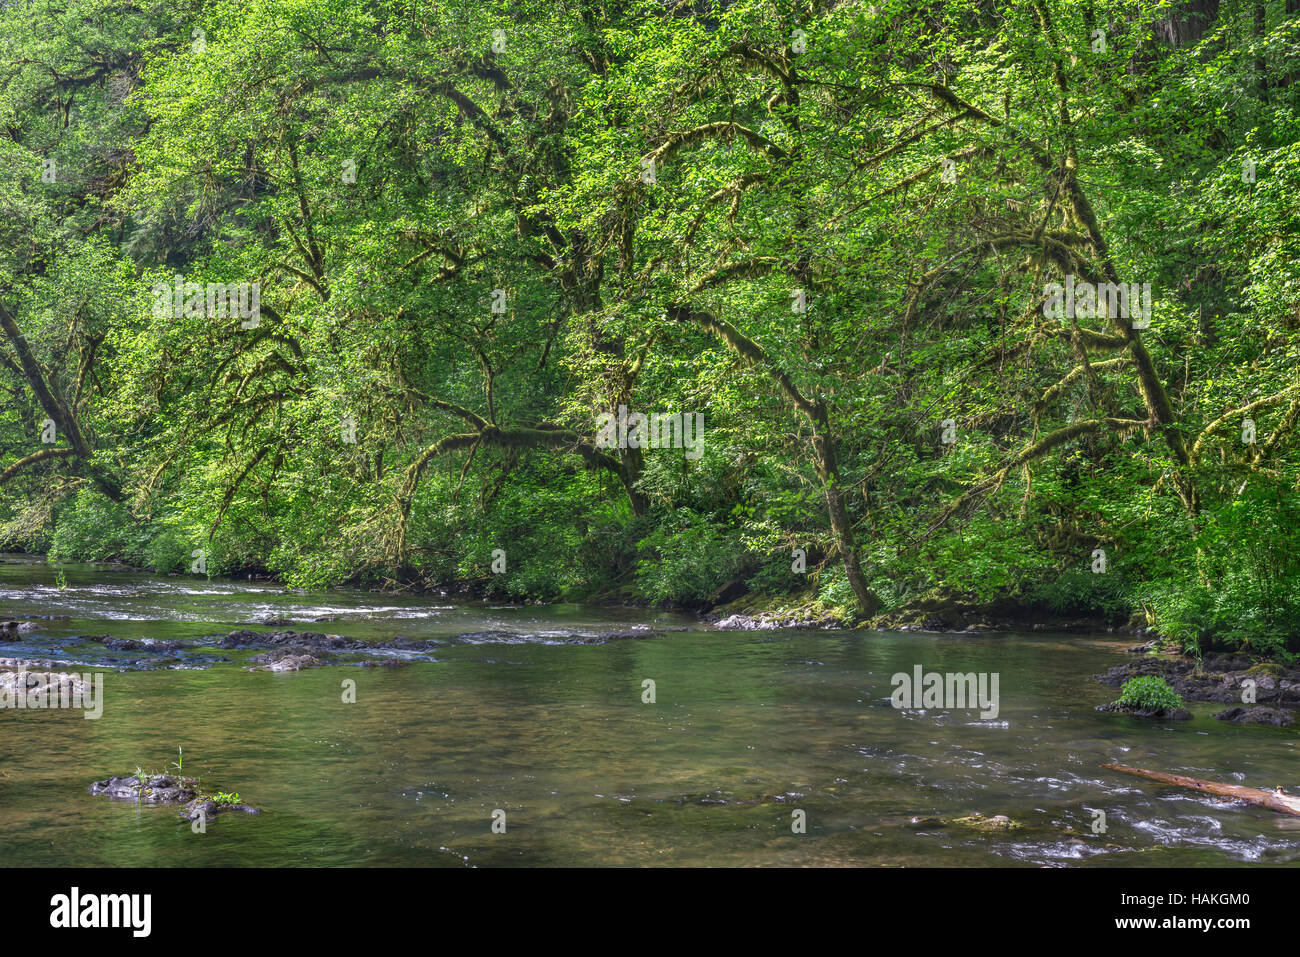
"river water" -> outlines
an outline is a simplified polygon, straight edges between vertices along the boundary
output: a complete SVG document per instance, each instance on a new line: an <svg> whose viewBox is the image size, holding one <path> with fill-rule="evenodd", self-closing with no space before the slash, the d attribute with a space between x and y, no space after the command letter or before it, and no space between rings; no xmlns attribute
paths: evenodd
<svg viewBox="0 0 1300 957"><path fill-rule="evenodd" d="M96 721L75 710L0 710L0 843L8 866L531 866L535 865L1222 866L1300 861L1300 821L1099 769L1105 760L1236 783L1300 792L1295 731L1214 722L1217 705L1191 703L1195 721L1165 724L1096 713L1116 693L1090 677L1125 659L1132 637L1031 634L968 635L718 631L681 615L624 608L518 607L342 590L302 594L268 583L153 576L102 565L49 566L38 559L5 555L0 566L0 611L5 617L58 616L16 640L0 637L0 657L51 658L104 674L104 712ZM250 672L244 653L215 647L221 636L268 614L292 620L291 628L382 642L402 636L439 642L400 668L360 668L345 663L293 673ZM184 771L263 809L261 816L223 815L197 835L174 809L110 801L86 791L92 779L166 767L184 748ZM891 675L925 671L998 673L1001 706L995 720L971 710L897 710L890 704ZM110 652L77 636L106 634L117 638L180 639L196 645L143 670L114 670L146 655ZM912 817L955 817L1008 815L1024 828L995 833L911 824ZM584 645L569 640L640 625L668 630L661 635ZM343 701L346 679L356 681L356 703ZM645 679L654 680L655 703L643 702ZM795 811L805 812L806 833L794 833ZM505 833L492 831L496 810L504 811Z"/></svg>

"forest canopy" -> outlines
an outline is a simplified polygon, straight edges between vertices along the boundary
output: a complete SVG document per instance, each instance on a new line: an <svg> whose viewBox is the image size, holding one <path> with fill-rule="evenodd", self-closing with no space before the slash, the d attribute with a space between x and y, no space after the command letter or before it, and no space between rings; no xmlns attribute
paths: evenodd
<svg viewBox="0 0 1300 957"><path fill-rule="evenodd" d="M468 589L512 600L622 599L703 608L744 590L866 621L938 596L1143 622L1192 648L1220 645L1287 654L1300 641L1300 0L956 0L932 3L321 0L6 0L0 13L0 546L66 561L116 559L171 574L273 574L290 585Z"/></svg>

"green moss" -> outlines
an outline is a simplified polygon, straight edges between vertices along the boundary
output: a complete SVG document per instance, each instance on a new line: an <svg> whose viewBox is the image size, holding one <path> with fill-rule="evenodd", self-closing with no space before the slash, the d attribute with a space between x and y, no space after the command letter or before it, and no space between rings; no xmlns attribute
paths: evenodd
<svg viewBox="0 0 1300 957"><path fill-rule="evenodd" d="M1250 675L1280 677L1284 676L1286 672L1282 665L1274 662L1260 662L1248 669L1246 673Z"/></svg>
<svg viewBox="0 0 1300 957"><path fill-rule="evenodd" d="M970 816L951 819L947 823L986 832L1007 831L1023 829L1024 825L1014 821L1004 815L996 815L992 817L985 817L982 813L977 812Z"/></svg>

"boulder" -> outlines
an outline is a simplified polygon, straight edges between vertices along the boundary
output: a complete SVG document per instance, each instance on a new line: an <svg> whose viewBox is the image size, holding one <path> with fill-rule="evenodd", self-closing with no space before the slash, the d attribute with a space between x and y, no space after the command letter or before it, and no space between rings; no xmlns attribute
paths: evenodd
<svg viewBox="0 0 1300 957"><path fill-rule="evenodd" d="M120 800L141 801L152 804L181 804L194 800L196 796L197 781L189 778L177 778L166 775L146 776L113 777L91 783L89 790L92 795L101 795Z"/></svg>
<svg viewBox="0 0 1300 957"><path fill-rule="evenodd" d="M1098 706L1095 710L1102 712L1122 714L1127 716L1150 719L1179 721L1193 719L1193 714L1185 708L1161 709L1137 708L1127 705L1120 705L1117 701Z"/></svg>
<svg viewBox="0 0 1300 957"><path fill-rule="evenodd" d="M277 672L299 671L308 668L320 667L322 663L320 656L325 657L330 653L317 651L313 654L310 649L300 647L282 648L254 656L248 660L262 666L262 669L249 669Z"/></svg>
<svg viewBox="0 0 1300 957"><path fill-rule="evenodd" d="M1218 713L1213 716L1219 720L1245 724L1259 724L1277 726L1287 726L1294 723L1294 717L1288 712L1279 709L1262 706L1247 707L1243 706L1235 706Z"/></svg>
<svg viewBox="0 0 1300 957"><path fill-rule="evenodd" d="M61 697L65 700L87 700L91 690L88 684L78 675L20 669L16 670L0 671L0 689L9 695L14 695L21 689L26 697L39 696L44 697L52 701Z"/></svg>
<svg viewBox="0 0 1300 957"><path fill-rule="evenodd" d="M202 817L206 823L222 813L237 812L257 815L261 813L260 809L243 803L232 804L224 802L219 803L210 799L195 799L186 805L182 813L187 820L194 821Z"/></svg>

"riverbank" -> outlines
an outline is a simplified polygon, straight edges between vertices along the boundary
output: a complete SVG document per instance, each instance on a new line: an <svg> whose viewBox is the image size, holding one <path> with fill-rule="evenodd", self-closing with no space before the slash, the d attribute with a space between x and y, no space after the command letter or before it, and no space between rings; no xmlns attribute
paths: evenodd
<svg viewBox="0 0 1300 957"><path fill-rule="evenodd" d="M796 592L778 592L749 587L738 577L707 597L685 603L654 601L627 584L600 590L582 598L582 604L612 608L629 608L685 614L727 630L767 630L775 628L847 628L944 633L974 633L984 631L1037 631L1085 634L1098 632L1143 635L1147 632L1136 615L1124 622L1098 614L1063 614L1039 605L1005 597L985 602L972 601L963 596L930 592L873 616L861 617L848 605L821 602L815 584ZM476 579L434 583L387 578L380 584L374 582L348 585L373 594L473 601L499 600ZM226 577L228 581L259 582L293 591L292 586L261 568L247 568ZM156 574L149 569L122 562L96 564L125 572ZM511 602L541 606L558 603L540 595L516 596ZM271 618L257 623L274 625L291 623ZM166 577L182 580L192 577L173 573ZM44 555L34 554L26 557L42 561Z"/></svg>

